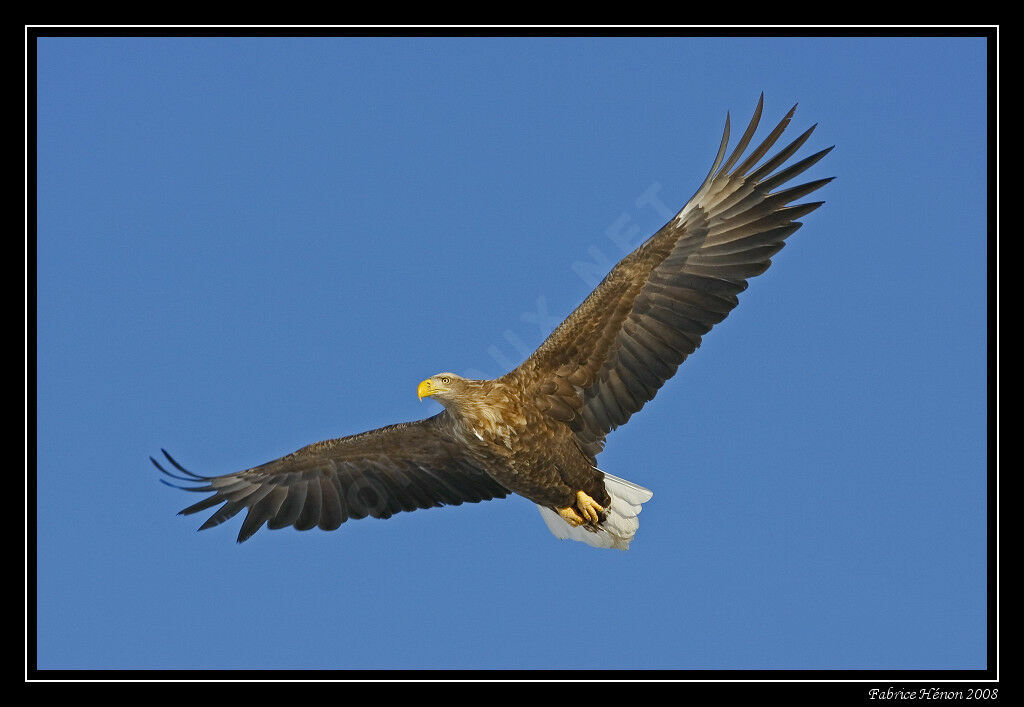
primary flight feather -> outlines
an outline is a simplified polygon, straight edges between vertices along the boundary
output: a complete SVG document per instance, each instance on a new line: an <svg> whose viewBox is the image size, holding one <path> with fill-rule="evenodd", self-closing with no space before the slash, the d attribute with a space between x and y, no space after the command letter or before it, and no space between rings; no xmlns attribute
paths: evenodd
<svg viewBox="0 0 1024 707"><path fill-rule="evenodd" d="M762 114L763 95L746 130L728 157L729 117L716 158L703 184L675 217L615 266L592 292L522 365L495 380L472 380L444 372L420 382L417 395L437 399L446 409L433 417L312 444L261 466L221 476L201 476L188 471L163 450L174 474L151 457L153 464L168 476L199 485L178 488L213 494L180 512L189 514L219 506L200 529L216 526L247 509L237 540L242 543L261 527L335 530L348 519L387 518L402 511L488 500L516 493L536 503L555 536L576 539L597 547L627 549L638 527L637 513L653 493L645 488L597 469L596 460L608 435L647 403L714 325L723 320L735 306L749 279L765 271L788 237L802 225L798 220L824 202L793 203L832 180L822 179L782 188L829 153L831 146L785 167L814 130L814 125L769 159L759 163L789 125L795 106L754 150L745 156Z"/></svg>

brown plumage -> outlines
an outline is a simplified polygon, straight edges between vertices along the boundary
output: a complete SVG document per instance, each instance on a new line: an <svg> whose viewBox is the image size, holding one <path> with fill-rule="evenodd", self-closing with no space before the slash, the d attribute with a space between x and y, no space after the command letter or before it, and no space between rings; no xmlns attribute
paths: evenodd
<svg viewBox="0 0 1024 707"><path fill-rule="evenodd" d="M595 463L607 435L646 404L712 327L727 317L750 278L765 271L788 237L802 224L798 220L824 203L790 204L831 181L826 178L778 190L829 153L827 148L778 171L812 133L814 126L758 167L760 161L790 123L795 105L757 148L743 157L762 115L763 95L746 130L727 159L729 118L712 169L696 193L672 220L616 265L588 297L522 365L496 380L467 380L449 372L421 382L418 394L436 398L446 409L431 418L313 444L265 465L222 476L207 477L189 473L165 452L168 461L185 476L176 476L152 460L167 475L201 484L187 489L214 494L180 512L188 514L221 505L201 528L216 526L247 508L237 541L244 541L266 523L268 528L335 529L347 520L367 517L387 518L400 511L502 498L512 491L537 503L552 533L603 547L626 548L637 528L636 515L651 492L598 470Z"/></svg>

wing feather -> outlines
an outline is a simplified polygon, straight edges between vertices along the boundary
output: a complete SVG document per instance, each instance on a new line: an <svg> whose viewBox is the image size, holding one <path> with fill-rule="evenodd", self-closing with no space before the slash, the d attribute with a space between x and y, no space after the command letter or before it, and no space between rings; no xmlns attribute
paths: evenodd
<svg viewBox="0 0 1024 707"><path fill-rule="evenodd" d="M338 495L337 489L332 480L325 477L321 477L320 482L321 487L322 509L318 523L318 527L323 530L328 531L336 530L344 522L340 499Z"/></svg>
<svg viewBox="0 0 1024 707"><path fill-rule="evenodd" d="M823 202L792 204L832 180L819 179L775 191L817 164L832 148L822 150L785 167L788 160L808 141L816 126L810 128L761 164L761 160L784 134L795 112L795 105L745 158L763 112L763 94L749 123L733 151L725 159L729 138L729 116L709 174L679 214L613 268L606 278L521 366L510 373L551 417L567 422L591 456L602 450L605 436L644 406L701 342L703 336L738 304L738 294L746 289L748 280L764 272L790 235L803 224L796 220L816 210Z"/></svg>
<svg viewBox="0 0 1024 707"><path fill-rule="evenodd" d="M368 517L387 518L399 512L506 497L509 492L463 454L450 429L446 412L432 418L391 426L352 436L316 443L267 464L231 474L209 477L188 472L164 450L168 463L184 476L173 474L151 457L153 464L167 476L201 485L181 489L213 493L180 512L187 515L219 506L199 529L214 527L247 510L237 538L242 543L265 525L269 530L292 526L299 530L313 529L335 530L348 520Z"/></svg>

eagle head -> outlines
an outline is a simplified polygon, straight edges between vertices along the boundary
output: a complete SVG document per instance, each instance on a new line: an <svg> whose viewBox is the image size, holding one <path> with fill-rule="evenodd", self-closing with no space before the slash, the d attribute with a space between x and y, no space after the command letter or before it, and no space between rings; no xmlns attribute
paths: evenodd
<svg viewBox="0 0 1024 707"><path fill-rule="evenodd" d="M425 397L432 397L444 404L457 401L465 393L469 381L451 372L445 372L434 375L418 384L417 395L421 400Z"/></svg>

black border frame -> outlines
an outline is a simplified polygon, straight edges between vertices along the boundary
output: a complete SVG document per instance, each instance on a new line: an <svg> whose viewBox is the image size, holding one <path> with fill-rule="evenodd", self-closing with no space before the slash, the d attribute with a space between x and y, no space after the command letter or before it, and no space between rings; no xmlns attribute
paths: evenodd
<svg viewBox="0 0 1024 707"><path fill-rule="evenodd" d="M769 698L810 701L818 704L907 702L924 700L922 689L952 692L999 687L999 588L998 365L998 128L999 66L998 25L902 27L871 26L766 28L736 27L560 27L554 26L462 27L219 27L174 26L158 27L48 27L25 25L26 119L26 509L26 544L25 683L112 683L216 681L254 681L288 682L362 681L390 683L387 699L398 697L392 690L402 683L452 683L529 682L548 691L554 683L588 681L676 683L676 696L759 701ZM37 310L36 239L37 172L34 158L37 141L37 39L43 37L129 37L534 37L856 37L982 37L987 39L988 219L987 383L988 389L988 529L987 668L983 670L916 669L912 670L551 670L451 670L278 670L90 670L38 669L35 637L37 548L34 525L30 525L38 499L34 469L36 444L35 383L38 379L36 321L27 315ZM602 698L604 685L599 693L576 693L576 699ZM999 702L1004 695L985 702Z"/></svg>

